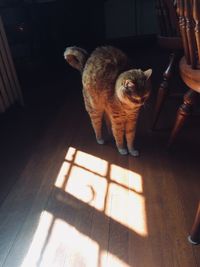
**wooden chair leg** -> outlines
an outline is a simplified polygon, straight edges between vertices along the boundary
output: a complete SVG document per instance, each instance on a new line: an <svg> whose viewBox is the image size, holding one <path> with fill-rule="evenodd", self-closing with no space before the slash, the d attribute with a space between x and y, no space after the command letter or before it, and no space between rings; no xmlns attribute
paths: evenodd
<svg viewBox="0 0 200 267"><path fill-rule="evenodd" d="M159 118L162 107L168 94L169 88L168 89L169 79L170 79L172 75L173 69L175 62L175 53L172 53L170 56L170 60L168 65L167 68L163 74L163 81L160 85L158 92L156 103L155 112L155 114L153 122L152 130L155 130L157 122Z"/></svg>
<svg viewBox="0 0 200 267"><path fill-rule="evenodd" d="M192 108L195 102L196 96L197 98L198 93L192 90L189 90L184 96L184 100L182 105L179 108L177 114L175 123L169 139L168 146L169 147L170 147L176 138L180 130L184 124L189 115L191 114Z"/></svg>
<svg viewBox="0 0 200 267"><path fill-rule="evenodd" d="M199 204L195 219L193 224L190 236L188 238L189 242L195 245L200 244L200 201Z"/></svg>

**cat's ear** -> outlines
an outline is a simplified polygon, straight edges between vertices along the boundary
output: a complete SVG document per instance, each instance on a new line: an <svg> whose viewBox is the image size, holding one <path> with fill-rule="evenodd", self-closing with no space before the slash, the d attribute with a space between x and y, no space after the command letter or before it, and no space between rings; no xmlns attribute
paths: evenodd
<svg viewBox="0 0 200 267"><path fill-rule="evenodd" d="M135 88L135 84L132 80L128 79L124 81L126 82L124 84L126 88L133 89Z"/></svg>
<svg viewBox="0 0 200 267"><path fill-rule="evenodd" d="M152 74L152 69L147 69L149 70L144 71L145 77L146 75L146 80L148 80Z"/></svg>

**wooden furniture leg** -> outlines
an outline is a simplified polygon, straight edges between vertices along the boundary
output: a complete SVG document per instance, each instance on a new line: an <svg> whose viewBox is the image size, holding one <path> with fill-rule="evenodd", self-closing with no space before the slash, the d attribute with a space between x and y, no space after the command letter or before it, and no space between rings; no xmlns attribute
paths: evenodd
<svg viewBox="0 0 200 267"><path fill-rule="evenodd" d="M184 100L182 105L179 107L176 118L175 124L171 133L168 143L168 147L170 147L172 143L173 143L177 136L177 135L184 124L189 115L191 114L192 108L195 102L196 96L197 98L198 93L192 90L189 90L184 96Z"/></svg>
<svg viewBox="0 0 200 267"><path fill-rule="evenodd" d="M200 201L199 204L195 219L193 224L190 236L188 237L188 241L193 244L195 245L200 244Z"/></svg>
<svg viewBox="0 0 200 267"><path fill-rule="evenodd" d="M175 53L172 53L170 56L170 60L168 65L167 68L163 74L163 81L160 85L158 92L156 103L155 112L155 114L153 122L152 130L155 130L156 125L159 117L160 115L161 110L165 100L168 94L169 89L168 87L169 83L169 79L170 79L172 75L173 69L175 62Z"/></svg>

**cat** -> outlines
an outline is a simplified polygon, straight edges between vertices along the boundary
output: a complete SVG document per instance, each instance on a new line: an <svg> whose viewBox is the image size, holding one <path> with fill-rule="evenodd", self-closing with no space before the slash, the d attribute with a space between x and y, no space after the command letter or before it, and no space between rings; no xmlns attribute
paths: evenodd
<svg viewBox="0 0 200 267"><path fill-rule="evenodd" d="M68 64L80 71L82 75L83 95L86 109L90 117L91 121L96 137L98 144L104 144L104 140L102 136L102 126L103 116L106 119L107 125L111 124L111 128L116 144L118 150L121 155L131 154L133 156L139 156L139 151L135 149L134 144L136 130L136 126L140 109L144 104L150 94L149 79L152 73L152 68L145 71L131 68L127 55L124 52L117 48L112 46L106 46L98 47L89 55L87 51L79 47L71 46L72 47L67 47L64 53L64 57Z"/></svg>

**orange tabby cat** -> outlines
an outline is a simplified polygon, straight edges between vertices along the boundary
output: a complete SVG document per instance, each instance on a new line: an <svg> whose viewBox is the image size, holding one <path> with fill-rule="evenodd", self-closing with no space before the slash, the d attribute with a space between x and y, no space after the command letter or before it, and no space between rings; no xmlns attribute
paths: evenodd
<svg viewBox="0 0 200 267"><path fill-rule="evenodd" d="M150 92L150 88L147 84L147 82L152 73L152 70L143 71L139 69L130 69L127 56L120 50L112 46L98 47L89 55L84 49L75 46L66 48L64 55L67 62L73 67L77 69L82 73L83 95L86 109L89 114L96 137L98 143L103 145L104 141L102 135L102 124L103 116L106 115L107 121L111 121L112 132L115 139L116 145L120 154L125 155L129 153L134 156L138 156L139 152L134 147L134 143L137 119L139 114L140 108L148 97ZM124 142L124 136L126 140L126 145Z"/></svg>

